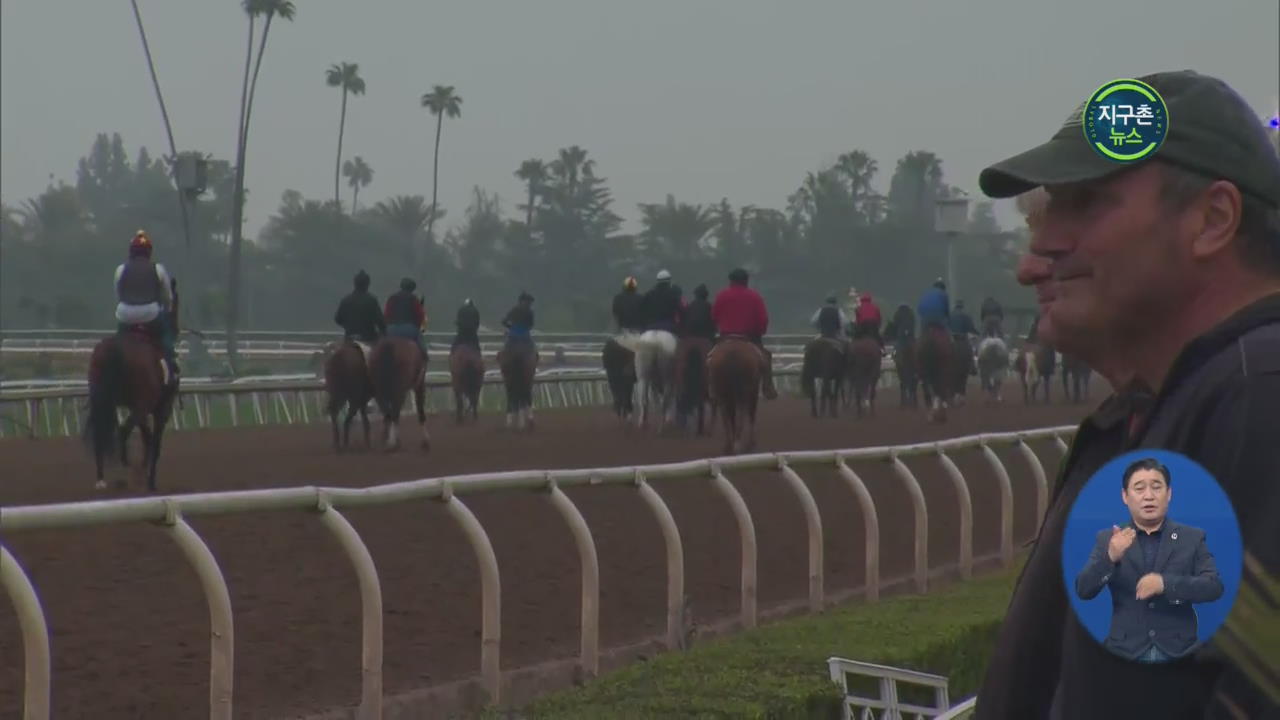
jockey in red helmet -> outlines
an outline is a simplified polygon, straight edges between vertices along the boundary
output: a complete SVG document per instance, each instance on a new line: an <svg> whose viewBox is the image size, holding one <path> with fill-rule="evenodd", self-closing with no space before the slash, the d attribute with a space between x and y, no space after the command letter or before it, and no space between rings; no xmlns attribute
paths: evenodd
<svg viewBox="0 0 1280 720"><path fill-rule="evenodd" d="M173 324L176 319L171 316L175 301L172 280L164 266L152 260L153 245L147 233L139 229L128 245L128 259L116 268L115 285L117 301L116 316L119 331L123 332L131 327L142 326L160 343L164 356L174 379L178 375Z"/></svg>
<svg viewBox="0 0 1280 720"><path fill-rule="evenodd" d="M882 319L881 311L874 301L871 293L864 293L859 297L858 306L855 311L854 332L854 337L871 336L883 347L884 343L880 330Z"/></svg>

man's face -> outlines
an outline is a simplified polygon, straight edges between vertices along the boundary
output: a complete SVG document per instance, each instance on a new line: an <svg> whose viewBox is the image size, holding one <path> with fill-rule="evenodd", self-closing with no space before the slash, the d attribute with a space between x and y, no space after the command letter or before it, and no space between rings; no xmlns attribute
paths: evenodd
<svg viewBox="0 0 1280 720"><path fill-rule="evenodd" d="M1019 282L1036 287L1041 316L1038 334L1060 350L1093 359L1113 344L1131 337L1154 317L1161 317L1175 307L1187 263L1179 249L1176 218L1163 210L1159 195L1162 182L1158 167L1149 164L1100 181L1047 187L1049 200L1032 225L1030 253L1019 266Z"/></svg>
<svg viewBox="0 0 1280 720"><path fill-rule="evenodd" d="M1122 500L1128 508L1135 523L1150 526L1162 522L1166 516L1171 498L1171 490L1163 474L1156 470L1142 469L1137 471L1130 477L1127 489L1122 491Z"/></svg>

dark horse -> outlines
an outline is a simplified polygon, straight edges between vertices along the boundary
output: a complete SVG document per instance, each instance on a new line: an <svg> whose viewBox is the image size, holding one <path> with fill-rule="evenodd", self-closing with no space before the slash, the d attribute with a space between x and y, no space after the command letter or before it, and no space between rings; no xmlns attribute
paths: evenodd
<svg viewBox="0 0 1280 720"><path fill-rule="evenodd" d="M334 451L341 452L350 445L349 435L355 414L359 413L362 420L366 448L371 446L367 404L373 397L373 390L364 351L351 340L345 340L336 346L324 362L324 382L328 397L327 411L331 419ZM338 415L345 405L347 410L340 439L338 420Z"/></svg>
<svg viewBox="0 0 1280 720"><path fill-rule="evenodd" d="M952 364L952 381L951 388L955 402L962 404L967 397L967 387L970 376L976 374L975 352L968 333L952 334L953 347Z"/></svg>
<svg viewBox="0 0 1280 720"><path fill-rule="evenodd" d="M533 392L534 378L538 360L538 354L531 340L518 339L514 340L509 339L497 357L504 383L507 399L507 424L510 428L513 424L519 429L532 429L534 424L533 411Z"/></svg>
<svg viewBox="0 0 1280 720"><path fill-rule="evenodd" d="M886 328L885 336L886 340L893 343L893 353L894 365L900 391L900 407L917 407L919 375L915 331L915 315L908 305L900 305L890 323Z"/></svg>
<svg viewBox="0 0 1280 720"><path fill-rule="evenodd" d="M920 378L924 390L925 400L929 407L929 421L946 422L948 404L954 393L952 387L953 376L954 348L950 334L945 328L937 325L929 325L924 330L918 354Z"/></svg>
<svg viewBox="0 0 1280 720"><path fill-rule="evenodd" d="M840 341L833 338L816 338L806 345L802 370L802 389L811 399L811 414L815 419L821 415L828 415L833 418L838 417L838 406L844 379L847 371L845 346Z"/></svg>
<svg viewBox="0 0 1280 720"><path fill-rule="evenodd" d="M1078 404L1088 399L1088 386L1092 371L1087 365L1074 356L1061 353L1061 367L1064 398L1075 404Z"/></svg>
<svg viewBox="0 0 1280 720"><path fill-rule="evenodd" d="M387 452L399 449L399 420L407 393L412 389L416 406L418 421L422 431L421 447L425 450L430 448L430 438L426 425L425 392L425 375L427 360L417 342L401 337L383 336L373 348L368 361L371 375L374 398L384 419L383 442Z"/></svg>
<svg viewBox="0 0 1280 720"><path fill-rule="evenodd" d="M618 418L624 421L628 420L634 412L634 390L636 383L634 360L634 353L621 345L611 337L604 345L602 353L602 364L606 373L607 381L612 397L613 409Z"/></svg>
<svg viewBox="0 0 1280 720"><path fill-rule="evenodd" d="M89 414L86 429L93 446L96 465L96 489L104 489L103 461L114 454L118 446L122 465L128 467L127 444L132 428L136 426L142 435L147 491L156 492L156 472L164 428L171 414L178 387L176 381L167 384L161 349L143 326L133 326L114 336L104 338L93 349L89 365ZM125 407L128 414L123 426L119 424L116 407Z"/></svg>
<svg viewBox="0 0 1280 720"><path fill-rule="evenodd" d="M705 435L705 411L708 403L707 356L712 346L711 340L703 337L684 337L679 340L677 345L675 371L677 423L681 428L685 428L691 415L696 415L696 435Z"/></svg>
<svg viewBox="0 0 1280 720"><path fill-rule="evenodd" d="M456 424L462 424L468 413L474 421L478 419L478 407L484 382L485 368L482 354L473 346L466 343L460 343L451 350L449 361L452 388L454 396Z"/></svg>
<svg viewBox="0 0 1280 720"><path fill-rule="evenodd" d="M875 395L881 373L882 351L880 344L872 337L860 337L851 342L849 352L849 373L858 418L863 415L864 410L874 417L875 414Z"/></svg>
<svg viewBox="0 0 1280 720"><path fill-rule="evenodd" d="M709 355L707 364L710 395L714 408L722 415L725 438L724 450L727 455L752 450L755 446L756 413L761 389L762 353L749 339L724 335Z"/></svg>

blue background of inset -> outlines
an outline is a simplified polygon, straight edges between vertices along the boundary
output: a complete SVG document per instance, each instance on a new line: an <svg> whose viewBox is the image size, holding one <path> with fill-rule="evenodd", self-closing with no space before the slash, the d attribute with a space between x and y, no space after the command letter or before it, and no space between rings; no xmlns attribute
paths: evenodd
<svg viewBox="0 0 1280 720"><path fill-rule="evenodd" d="M1100 643L1104 642L1109 630L1112 611L1110 588L1105 588L1092 601L1081 600L1075 591L1075 579L1087 562L1099 530L1131 522L1131 517L1121 498L1122 476L1125 467L1138 459L1154 457L1167 466L1172 474L1172 495L1168 516L1172 521L1204 529L1208 549L1213 556L1224 587L1224 593L1217 601L1194 605L1198 618L1198 638L1203 643L1221 626L1234 603L1242 572L1243 545L1237 520L1229 499L1221 487L1204 468L1185 456L1170 451L1142 449L1117 457L1097 472L1082 489L1067 519L1062 548L1063 573L1069 601L1081 622Z"/></svg>

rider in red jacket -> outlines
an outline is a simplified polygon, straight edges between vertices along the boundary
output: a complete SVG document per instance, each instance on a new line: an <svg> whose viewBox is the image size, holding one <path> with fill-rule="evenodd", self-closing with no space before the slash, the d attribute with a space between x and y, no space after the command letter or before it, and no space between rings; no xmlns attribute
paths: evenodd
<svg viewBox="0 0 1280 720"><path fill-rule="evenodd" d="M773 399L777 397L772 378L772 356L763 344L763 336L767 332L769 319L764 300L758 292L748 286L749 278L747 271L740 268L731 272L729 276L730 285L716 295L712 308L712 316L721 338L733 335L746 337L759 347L763 355L763 391L766 398Z"/></svg>
<svg viewBox="0 0 1280 720"><path fill-rule="evenodd" d="M855 311L854 338L870 335L875 338L880 345L884 345L880 332L882 317L881 312L870 294L866 293L861 295L859 299L859 304Z"/></svg>

